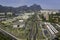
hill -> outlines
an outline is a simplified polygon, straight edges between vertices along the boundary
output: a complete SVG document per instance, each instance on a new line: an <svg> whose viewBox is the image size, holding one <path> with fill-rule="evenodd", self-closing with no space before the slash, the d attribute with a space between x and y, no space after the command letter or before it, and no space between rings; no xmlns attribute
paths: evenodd
<svg viewBox="0 0 60 40"><path fill-rule="evenodd" d="M42 9L40 5L34 4L33 5L28 7L27 5L22 6L14 8L15 7L9 7L0 5L0 13L3 12L21 12L19 11L24 12L24 11L27 12L34 11L38 11Z"/></svg>

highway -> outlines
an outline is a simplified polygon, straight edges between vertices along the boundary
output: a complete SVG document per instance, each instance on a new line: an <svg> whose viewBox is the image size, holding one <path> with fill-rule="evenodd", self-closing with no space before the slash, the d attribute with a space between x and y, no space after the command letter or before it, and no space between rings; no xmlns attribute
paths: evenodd
<svg viewBox="0 0 60 40"><path fill-rule="evenodd" d="M18 40L18 38L17 38L11 34L0 28L0 32L1 32L5 35L7 35L11 37L11 40Z"/></svg>

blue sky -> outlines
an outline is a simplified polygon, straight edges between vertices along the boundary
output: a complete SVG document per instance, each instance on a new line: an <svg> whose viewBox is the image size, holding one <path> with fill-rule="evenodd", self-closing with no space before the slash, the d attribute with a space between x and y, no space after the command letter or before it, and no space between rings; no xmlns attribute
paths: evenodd
<svg viewBox="0 0 60 40"><path fill-rule="evenodd" d="M0 0L0 5L7 6L20 7L18 6L28 5L29 6L35 4L42 5L40 6L44 9L60 9L60 0Z"/></svg>

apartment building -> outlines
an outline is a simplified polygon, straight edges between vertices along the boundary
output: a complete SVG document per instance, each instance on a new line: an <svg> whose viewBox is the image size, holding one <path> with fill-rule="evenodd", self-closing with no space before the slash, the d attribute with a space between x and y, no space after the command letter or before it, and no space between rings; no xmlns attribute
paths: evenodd
<svg viewBox="0 0 60 40"><path fill-rule="evenodd" d="M8 12L5 14L9 15L13 15L13 13L12 12Z"/></svg>
<svg viewBox="0 0 60 40"><path fill-rule="evenodd" d="M17 20L17 21L13 23L13 28L21 28L25 27L25 23L23 19L19 20Z"/></svg>
<svg viewBox="0 0 60 40"><path fill-rule="evenodd" d="M49 19L50 14L53 14L60 13L59 10L55 10L49 9L42 9L44 10L40 10L40 14L44 14L43 15L46 20L50 20Z"/></svg>
<svg viewBox="0 0 60 40"><path fill-rule="evenodd" d="M5 13L0 13L0 21L5 20L7 19L5 15Z"/></svg>

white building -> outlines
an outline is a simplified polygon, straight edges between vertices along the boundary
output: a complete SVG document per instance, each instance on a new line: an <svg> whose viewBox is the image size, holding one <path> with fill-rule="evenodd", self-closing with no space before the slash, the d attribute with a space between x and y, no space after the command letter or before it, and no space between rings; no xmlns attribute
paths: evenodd
<svg viewBox="0 0 60 40"><path fill-rule="evenodd" d="M8 15L12 15L14 13L10 12L5 13Z"/></svg>
<svg viewBox="0 0 60 40"><path fill-rule="evenodd" d="M5 20L7 19L5 13L0 13L0 21Z"/></svg>
<svg viewBox="0 0 60 40"><path fill-rule="evenodd" d="M42 10L41 10L37 13L43 14L44 18L47 20L49 20L49 14L54 14L59 13L59 10L54 10L48 9L44 9Z"/></svg>
<svg viewBox="0 0 60 40"><path fill-rule="evenodd" d="M13 23L13 28L21 28L25 27L25 23L24 20L19 20Z"/></svg>
<svg viewBox="0 0 60 40"><path fill-rule="evenodd" d="M13 25L13 28L17 28L17 25Z"/></svg>
<svg viewBox="0 0 60 40"><path fill-rule="evenodd" d="M19 22L23 22L25 20L19 20Z"/></svg>
<svg viewBox="0 0 60 40"><path fill-rule="evenodd" d="M24 13L24 15L31 16L29 15L34 15L34 12L30 13Z"/></svg>
<svg viewBox="0 0 60 40"><path fill-rule="evenodd" d="M59 12L59 10L55 10L49 9L44 9L39 11L43 14L45 13L52 14L60 13Z"/></svg>
<svg viewBox="0 0 60 40"><path fill-rule="evenodd" d="M0 18L4 18L5 17L5 13L0 13Z"/></svg>

